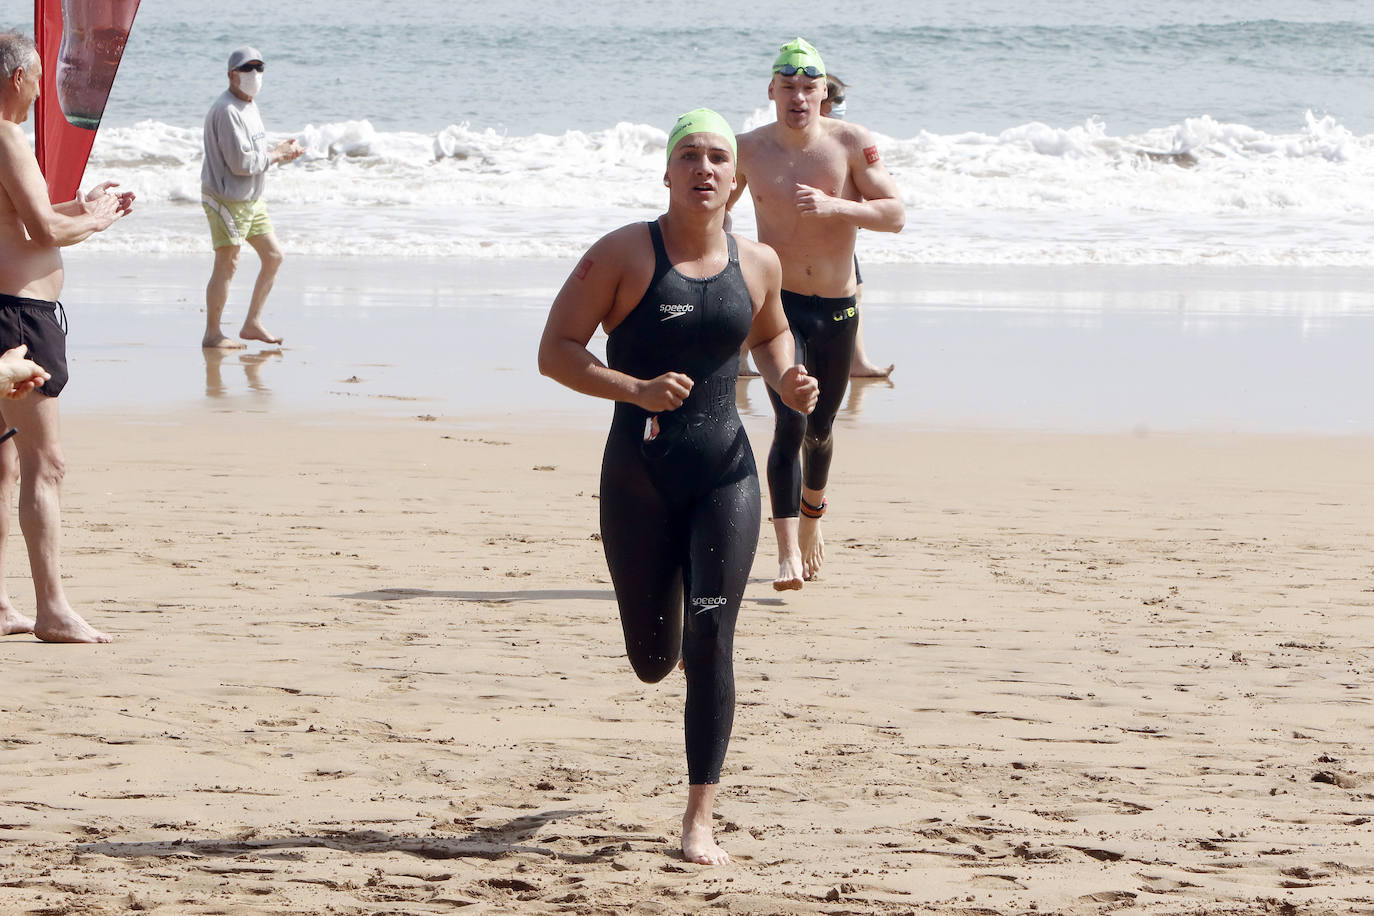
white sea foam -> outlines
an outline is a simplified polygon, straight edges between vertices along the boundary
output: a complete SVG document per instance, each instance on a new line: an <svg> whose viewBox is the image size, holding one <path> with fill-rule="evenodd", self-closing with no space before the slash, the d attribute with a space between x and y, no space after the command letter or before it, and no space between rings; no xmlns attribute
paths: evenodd
<svg viewBox="0 0 1374 916"><path fill-rule="evenodd" d="M907 229L898 236L864 233L858 246L864 260L915 263L1273 264L1374 266L1366 230L1374 203L1374 136L1357 136L1333 119L1308 114L1302 127L1281 135L1201 117L1134 135L1115 135L1097 119L1064 129L1031 122L998 133L922 134L908 139L877 138L909 213ZM432 134L377 130L366 120L307 126L293 133L308 150L299 162L272 171L267 190L279 233L291 251L357 255L571 258L614 226L655 214L666 200L661 182L666 134L661 128L624 122L604 131L516 136L457 123ZM146 121L100 131L86 181L114 180L140 196L136 217L86 243L97 248L170 252L203 250L206 242L199 205L200 130ZM748 202L741 206L737 228L753 233ZM744 126L760 124L768 115L760 110Z"/></svg>

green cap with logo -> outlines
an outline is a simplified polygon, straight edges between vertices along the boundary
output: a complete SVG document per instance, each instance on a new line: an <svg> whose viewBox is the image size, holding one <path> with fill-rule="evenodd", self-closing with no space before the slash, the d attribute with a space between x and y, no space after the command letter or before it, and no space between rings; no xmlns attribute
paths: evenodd
<svg viewBox="0 0 1374 916"><path fill-rule="evenodd" d="M781 46L780 51L773 64L772 70L775 74L781 72L790 77L800 71L809 77L824 77L826 73L825 65L817 49L803 38L799 37Z"/></svg>
<svg viewBox="0 0 1374 916"><path fill-rule="evenodd" d="M698 133L713 133L724 137L729 144L733 155L737 156L737 145L734 133L723 116L708 108L698 108L681 115L669 134L667 145L667 155L670 160L677 144L686 136Z"/></svg>

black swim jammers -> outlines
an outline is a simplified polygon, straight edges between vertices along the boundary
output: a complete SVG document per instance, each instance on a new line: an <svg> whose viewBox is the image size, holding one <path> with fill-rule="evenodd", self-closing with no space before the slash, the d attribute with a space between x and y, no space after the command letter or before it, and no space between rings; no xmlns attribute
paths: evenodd
<svg viewBox="0 0 1374 916"><path fill-rule="evenodd" d="M850 366L858 324L857 296L834 298L799 294L783 289L780 296L794 339L795 357L820 384L817 405L809 416L787 406L771 387L767 390L775 412L775 429L767 467L773 518L798 517L803 481L809 489L825 490L833 454L833 423L848 386Z"/></svg>

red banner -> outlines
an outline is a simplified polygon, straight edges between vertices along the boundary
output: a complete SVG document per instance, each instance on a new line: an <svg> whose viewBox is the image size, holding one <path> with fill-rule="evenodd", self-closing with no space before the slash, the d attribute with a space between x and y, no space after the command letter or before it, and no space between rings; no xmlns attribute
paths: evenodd
<svg viewBox="0 0 1374 916"><path fill-rule="evenodd" d="M52 203L70 200L76 196L140 0L35 0L35 39L42 63L41 95L36 107L36 155L47 182Z"/></svg>

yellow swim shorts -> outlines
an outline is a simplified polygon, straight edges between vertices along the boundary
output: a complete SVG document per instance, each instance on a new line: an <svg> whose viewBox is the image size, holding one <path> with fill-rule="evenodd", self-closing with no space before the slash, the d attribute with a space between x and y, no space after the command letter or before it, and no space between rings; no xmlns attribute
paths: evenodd
<svg viewBox="0 0 1374 916"><path fill-rule="evenodd" d="M213 247L217 249L228 246L240 246L243 239L271 233L273 229L265 204L261 199L249 201L223 201L206 193L202 198L202 203L210 225Z"/></svg>

